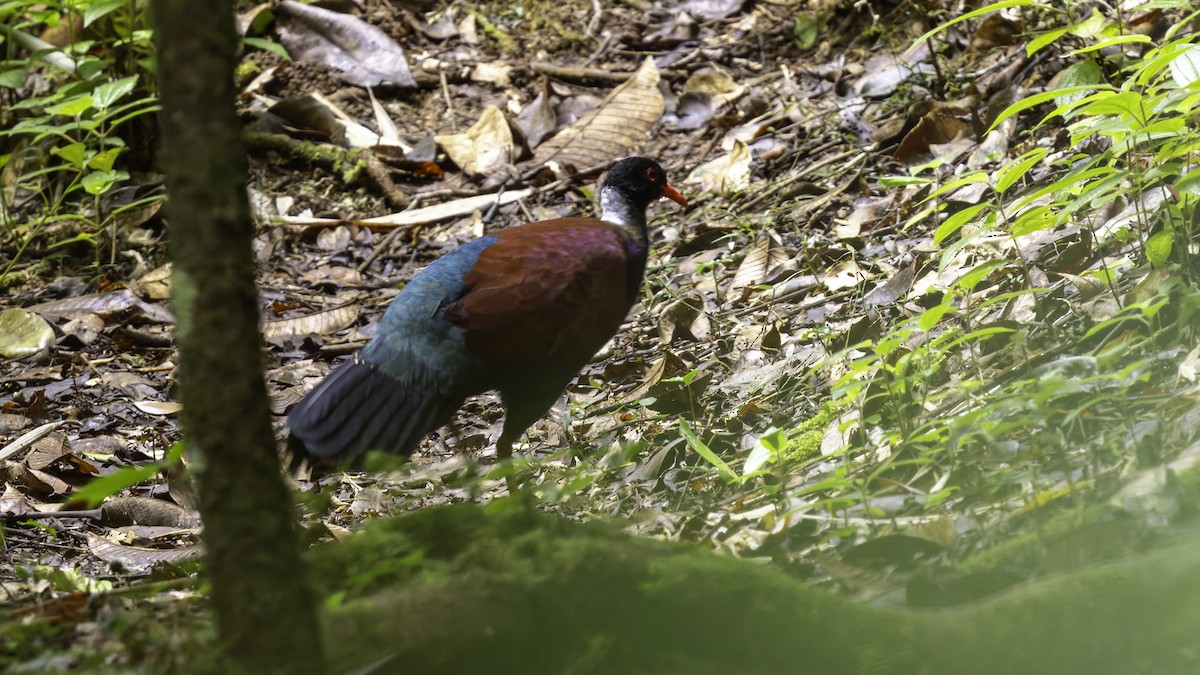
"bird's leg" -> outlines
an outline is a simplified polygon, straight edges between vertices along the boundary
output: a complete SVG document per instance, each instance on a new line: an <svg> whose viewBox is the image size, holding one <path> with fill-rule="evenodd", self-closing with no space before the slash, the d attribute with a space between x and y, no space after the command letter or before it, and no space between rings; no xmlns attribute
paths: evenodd
<svg viewBox="0 0 1200 675"><path fill-rule="evenodd" d="M511 460L513 439L503 432L496 445L497 461ZM505 477L509 494L513 495L517 494L517 489L519 485L515 475L515 470ZM512 466L510 462L510 470Z"/></svg>

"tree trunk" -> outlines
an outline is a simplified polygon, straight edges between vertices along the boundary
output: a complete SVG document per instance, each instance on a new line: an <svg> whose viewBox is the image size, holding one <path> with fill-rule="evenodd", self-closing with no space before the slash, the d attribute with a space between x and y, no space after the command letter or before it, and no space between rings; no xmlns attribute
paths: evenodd
<svg viewBox="0 0 1200 675"><path fill-rule="evenodd" d="M167 211L173 269L173 302L177 318L178 374L184 408L182 426L189 455L203 461L199 477L208 569L221 641L232 670L244 672L320 672L324 663L313 595L304 581L290 494L279 469L261 368L261 341L251 245L253 228L246 191L247 170L240 144L232 81L237 44L233 2L202 3L162 0L153 5L168 195Z"/></svg>

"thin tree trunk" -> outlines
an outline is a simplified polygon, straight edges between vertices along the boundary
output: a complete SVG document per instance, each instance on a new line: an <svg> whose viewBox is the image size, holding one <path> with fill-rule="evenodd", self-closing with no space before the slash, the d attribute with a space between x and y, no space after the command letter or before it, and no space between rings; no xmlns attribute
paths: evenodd
<svg viewBox="0 0 1200 675"><path fill-rule="evenodd" d="M169 202L167 206L173 275L184 437L189 455L202 459L200 508L205 526L208 569L221 640L232 670L244 672L320 672L324 663L313 595L305 584L290 495L279 470L261 367L261 341L251 245L253 228L245 186L247 174L235 110L232 80L237 45L233 1L202 3L160 0L153 5Z"/></svg>

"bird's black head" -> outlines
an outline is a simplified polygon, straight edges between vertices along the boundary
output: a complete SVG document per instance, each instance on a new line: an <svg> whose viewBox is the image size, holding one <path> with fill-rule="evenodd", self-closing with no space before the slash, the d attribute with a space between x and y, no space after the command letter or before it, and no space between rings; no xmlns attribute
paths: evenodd
<svg viewBox="0 0 1200 675"><path fill-rule="evenodd" d="M642 157L630 157L617 162L609 171L602 192L610 189L618 191L631 208L643 212L654 201L661 197L666 197L686 207L688 202L677 190L668 184L665 171L656 161Z"/></svg>

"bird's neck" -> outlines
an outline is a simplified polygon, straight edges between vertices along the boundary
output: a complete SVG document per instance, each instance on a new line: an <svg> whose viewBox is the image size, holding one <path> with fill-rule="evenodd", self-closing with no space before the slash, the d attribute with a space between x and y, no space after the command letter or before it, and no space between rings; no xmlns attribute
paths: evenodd
<svg viewBox="0 0 1200 675"><path fill-rule="evenodd" d="M602 188L600 201L601 209L600 220L616 225L637 240L647 240L647 230L645 208L639 208L617 191L607 187Z"/></svg>

